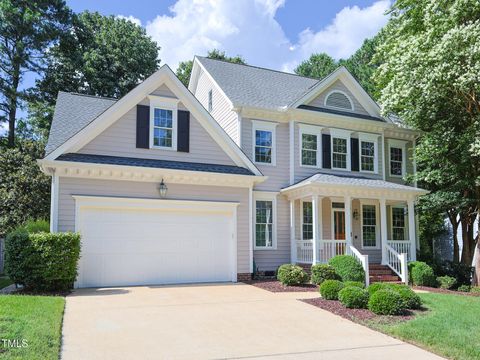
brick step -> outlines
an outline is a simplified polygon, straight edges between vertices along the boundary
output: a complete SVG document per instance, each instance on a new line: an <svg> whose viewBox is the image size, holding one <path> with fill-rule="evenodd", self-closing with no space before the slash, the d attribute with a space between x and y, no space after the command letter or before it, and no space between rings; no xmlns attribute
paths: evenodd
<svg viewBox="0 0 480 360"><path fill-rule="evenodd" d="M394 275L381 275L377 276L370 276L370 283L379 282L400 282L401 280L398 276Z"/></svg>
<svg viewBox="0 0 480 360"><path fill-rule="evenodd" d="M390 269L370 269L369 274L373 276L376 275L394 275L394 272Z"/></svg>
<svg viewBox="0 0 480 360"><path fill-rule="evenodd" d="M377 264L369 264L369 269L377 269L381 270L386 269L390 269L387 265Z"/></svg>

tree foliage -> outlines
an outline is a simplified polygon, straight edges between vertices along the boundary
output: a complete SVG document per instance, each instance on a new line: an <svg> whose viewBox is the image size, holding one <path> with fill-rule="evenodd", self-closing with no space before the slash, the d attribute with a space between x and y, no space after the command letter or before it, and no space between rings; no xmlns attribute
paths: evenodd
<svg viewBox="0 0 480 360"><path fill-rule="evenodd" d="M298 75L320 79L324 78L335 70L339 65L332 57L325 53L317 53L311 55L308 60L305 60L293 70Z"/></svg>
<svg viewBox="0 0 480 360"><path fill-rule="evenodd" d="M417 180L433 192L428 197L427 209L447 211L452 221L459 216L462 227L464 244L462 254L462 262L471 263L474 250L473 220L477 214L480 203L480 3L475 0L449 0L445 1L427 0L399 0L392 6L391 19L385 30L385 40L378 46L375 61L381 64L375 75L382 90L380 100L386 113L396 113L409 125L424 132L416 152L416 160L418 165Z"/></svg>
<svg viewBox="0 0 480 360"><path fill-rule="evenodd" d="M176 72L176 75L185 86L188 86L193 65L193 60L188 61L180 62ZM220 60L227 61L232 63L241 64L246 64L245 60L239 55L232 57L227 56L224 51L221 51L217 49L213 49L207 53L207 58Z"/></svg>
<svg viewBox="0 0 480 360"><path fill-rule="evenodd" d="M17 117L17 111L25 97L26 90L19 90L24 74L29 71L38 72L42 69L44 52L57 40L60 34L68 29L71 13L63 0L34 0L30 1L10 0L0 0L0 123L7 122L9 126L8 139L8 146L13 147L15 143L15 133Z"/></svg>
<svg viewBox="0 0 480 360"><path fill-rule="evenodd" d="M128 20L112 16L103 16L96 12L86 11L74 16L71 29L61 37L60 42L49 50L47 60L47 66L44 77L37 82L35 91L30 102L30 111L31 119L38 130L46 132L49 128L53 114L53 108L59 91L79 92L84 94L119 98L128 92L158 69L159 63L158 54L159 48L156 42L146 35L145 29Z"/></svg>

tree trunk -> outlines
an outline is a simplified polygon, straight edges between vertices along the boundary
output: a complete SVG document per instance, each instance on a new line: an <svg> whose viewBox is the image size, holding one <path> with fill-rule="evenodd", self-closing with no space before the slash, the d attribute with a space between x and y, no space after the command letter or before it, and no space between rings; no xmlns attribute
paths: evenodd
<svg viewBox="0 0 480 360"><path fill-rule="evenodd" d="M18 88L20 80L20 65L19 61L14 63L12 87L9 96L8 94L9 100L9 108L8 119L9 125L8 142L8 146L12 149L15 145L15 132L16 118L18 99Z"/></svg>
<svg viewBox="0 0 480 360"><path fill-rule="evenodd" d="M462 240L463 246L462 248L461 263L471 265L472 258L471 260L470 256L470 244L468 240L468 234L469 236L468 227L468 218L465 214L461 214L461 220L460 218L462 229Z"/></svg>

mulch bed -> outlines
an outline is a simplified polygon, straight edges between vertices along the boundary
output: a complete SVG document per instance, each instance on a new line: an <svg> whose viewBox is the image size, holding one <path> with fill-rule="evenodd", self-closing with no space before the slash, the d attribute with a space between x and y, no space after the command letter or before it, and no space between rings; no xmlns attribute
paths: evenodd
<svg viewBox="0 0 480 360"><path fill-rule="evenodd" d="M480 293L470 292L463 292L450 290L439 288L435 288L423 286L413 286L412 289L415 290L420 290L435 293L451 294L455 295L474 296L479 297Z"/></svg>
<svg viewBox="0 0 480 360"><path fill-rule="evenodd" d="M273 279L267 279L263 280L257 280L245 281L244 283L255 286L268 291L276 293L279 292L318 292L318 286L313 284L308 284L293 286L285 286L277 280Z"/></svg>
<svg viewBox="0 0 480 360"><path fill-rule="evenodd" d="M332 300L327 300L320 298L316 298L312 299L304 299L298 300L328 311L351 321L363 324L370 320L375 320L375 322L384 324L395 323L401 321L406 321L411 319L414 317L414 313L410 311L406 311L403 315L395 316L391 316L377 315L367 309L351 309L347 308L338 301Z"/></svg>

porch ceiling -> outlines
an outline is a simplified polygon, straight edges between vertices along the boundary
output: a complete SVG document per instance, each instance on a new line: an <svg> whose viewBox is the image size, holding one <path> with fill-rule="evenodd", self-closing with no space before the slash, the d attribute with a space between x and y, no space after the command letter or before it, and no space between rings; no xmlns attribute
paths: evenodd
<svg viewBox="0 0 480 360"><path fill-rule="evenodd" d="M300 198L304 196L312 195L331 196L346 196L377 199L382 198L396 200L410 200L414 199L418 196L428 194L427 190L399 184L378 179L372 179L359 176L347 176L318 173L297 183L282 189L281 193L292 199Z"/></svg>

